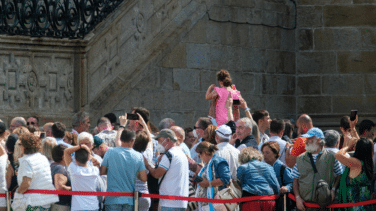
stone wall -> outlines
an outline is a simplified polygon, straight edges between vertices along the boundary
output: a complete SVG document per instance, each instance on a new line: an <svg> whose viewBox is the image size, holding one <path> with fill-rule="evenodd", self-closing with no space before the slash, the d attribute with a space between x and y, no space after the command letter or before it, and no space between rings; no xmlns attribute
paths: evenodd
<svg viewBox="0 0 376 211"><path fill-rule="evenodd" d="M80 63L86 41L59 40L46 38L33 38L18 36L0 36L0 106L1 110L0 119L9 126L12 118L16 116L23 116L26 118L31 115L39 116L42 124L53 120L62 122L68 126L71 126L71 118L75 110L79 109L78 101L79 85L75 79L78 78L81 70Z"/></svg>
<svg viewBox="0 0 376 211"><path fill-rule="evenodd" d="M108 23L104 23L93 32L94 38L90 38L87 56L88 81L87 104L86 109L93 115L94 121L107 112L113 111L119 115L130 111L131 106L143 106L151 111L151 121L157 125L161 119L168 117L175 119L179 126L192 126L199 116L208 116L209 102L205 100L205 93L210 84L216 83L216 72L223 68L229 70L236 85L252 109L268 109L274 117L295 117L295 20L296 8L294 2L289 0L209 1L179 0L175 1L167 0L152 1L148 0L141 0L122 5L126 13L114 14Z"/></svg>
<svg viewBox="0 0 376 211"><path fill-rule="evenodd" d="M297 76L296 93L297 99L296 104L297 114L306 113L311 114L314 118L314 122L317 126L330 127L338 127L340 116L349 115L351 109L359 109L360 119L367 117L375 120L376 90L375 82L376 76L376 28L375 13L376 1L364 0L343 0L339 1L331 0L297 0L298 8L296 39L297 46L296 61Z"/></svg>

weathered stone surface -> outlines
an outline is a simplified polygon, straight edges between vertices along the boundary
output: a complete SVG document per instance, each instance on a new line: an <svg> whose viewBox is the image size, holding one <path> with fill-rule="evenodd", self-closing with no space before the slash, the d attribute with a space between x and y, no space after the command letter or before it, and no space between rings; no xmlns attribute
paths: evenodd
<svg viewBox="0 0 376 211"><path fill-rule="evenodd" d="M222 29L221 25L223 24L213 21L208 21L206 25L206 30L207 42L211 44L221 44L222 42Z"/></svg>
<svg viewBox="0 0 376 211"><path fill-rule="evenodd" d="M348 115L349 115L350 111L350 110L355 109L362 113L374 113L374 109L376 105L376 96L340 96L338 97L333 97L333 112L338 113L344 113Z"/></svg>
<svg viewBox="0 0 376 211"><path fill-rule="evenodd" d="M209 18L210 20L221 21L229 21L230 19L230 14L231 16L230 10L231 8L225 6L215 5L208 11Z"/></svg>
<svg viewBox="0 0 376 211"><path fill-rule="evenodd" d="M364 49L368 50L372 50L376 49L376 29L372 28L359 28L359 30L361 33L361 48Z"/></svg>
<svg viewBox="0 0 376 211"><path fill-rule="evenodd" d="M322 5L339 4L351 4L352 2L352 0L297 0L297 4L300 5Z"/></svg>
<svg viewBox="0 0 376 211"><path fill-rule="evenodd" d="M321 81L321 76L305 76L301 77L298 77L297 80L297 95L320 95L321 93L321 86L322 88Z"/></svg>
<svg viewBox="0 0 376 211"><path fill-rule="evenodd" d="M187 67L190 68L209 68L210 64L210 59L209 61L210 56L209 55L210 49L208 45L204 44L187 44L186 48L187 52Z"/></svg>
<svg viewBox="0 0 376 211"><path fill-rule="evenodd" d="M173 82L174 90L189 91L196 91L200 90L200 72L199 70L189 69L175 69L174 67L173 72Z"/></svg>
<svg viewBox="0 0 376 211"><path fill-rule="evenodd" d="M163 63L163 67L181 68L185 68L186 66L186 45L184 44L179 44L179 45L175 47L169 55L164 59Z"/></svg>
<svg viewBox="0 0 376 211"><path fill-rule="evenodd" d="M361 44L361 33L356 28L352 28L334 29L327 28L323 29L316 29L314 32L314 36L315 50L356 50L360 48Z"/></svg>
<svg viewBox="0 0 376 211"><path fill-rule="evenodd" d="M242 69L242 57L243 53L242 52L242 48L240 47L235 47L227 46L228 58L225 59L228 61L228 70L231 71L241 71Z"/></svg>
<svg viewBox="0 0 376 211"><path fill-rule="evenodd" d="M281 50L284 51L288 51L295 52L296 50L296 41L295 30L281 30Z"/></svg>
<svg viewBox="0 0 376 211"><path fill-rule="evenodd" d="M324 25L329 27L332 26L376 26L376 19L369 17L374 17L374 12L376 8L376 5L346 5L342 6L324 6Z"/></svg>
<svg viewBox="0 0 376 211"><path fill-rule="evenodd" d="M365 78L364 85L364 90L365 94L372 94L376 93L376 82L375 84L376 79L376 75L374 74L366 74L368 75L364 75L364 80Z"/></svg>
<svg viewBox="0 0 376 211"><path fill-rule="evenodd" d="M241 94L245 93L255 95L261 95L262 93L261 89L262 85L262 76L261 74L243 73L240 73L236 74L232 74L231 76L233 80L233 85L234 83L236 87L241 93Z"/></svg>
<svg viewBox="0 0 376 211"><path fill-rule="evenodd" d="M269 111L270 112L276 113L280 113L286 115L291 114L295 114L296 108L296 97L294 96L268 96L265 98L266 104L266 105L265 109Z"/></svg>
<svg viewBox="0 0 376 211"><path fill-rule="evenodd" d="M353 52L339 52L338 55L338 59L337 63L338 67L338 71L341 73L374 73L376 70L376 62L375 64L376 56L376 52L372 51L355 51Z"/></svg>
<svg viewBox="0 0 376 211"><path fill-rule="evenodd" d="M297 113L300 114L306 113L310 114L323 113L329 113L333 110L331 109L332 101L331 97L317 96L312 96L308 97L297 97Z"/></svg>
<svg viewBox="0 0 376 211"><path fill-rule="evenodd" d="M228 54L227 47L222 45L212 45L210 49L210 55L211 69L217 70L222 69L228 69L228 60L229 56Z"/></svg>
<svg viewBox="0 0 376 211"><path fill-rule="evenodd" d="M329 75L327 76L323 76L322 79L322 92L323 94L332 95L358 95L363 94L363 88L364 80L362 75ZM352 85L357 84L356 86L352 86ZM351 86L351 88L347 88L345 87L350 87Z"/></svg>
<svg viewBox="0 0 376 211"><path fill-rule="evenodd" d="M172 90L173 88L173 73L172 68L160 68L159 79L159 83L162 90Z"/></svg>
<svg viewBox="0 0 376 211"><path fill-rule="evenodd" d="M189 33L188 36L188 41L191 43L206 43L206 21L204 20L200 20Z"/></svg>
<svg viewBox="0 0 376 211"><path fill-rule="evenodd" d="M271 75L263 74L262 81L263 94L282 95L294 95L295 93L295 76L281 75Z"/></svg>
<svg viewBox="0 0 376 211"><path fill-rule="evenodd" d="M250 48L252 49L247 48L243 48L243 52L242 63L243 63L242 68L243 71L258 72L264 72L266 67L266 59L265 57L266 51L262 49Z"/></svg>
<svg viewBox="0 0 376 211"><path fill-rule="evenodd" d="M298 38L297 43L299 50L312 50L313 48L313 30L309 29L302 29L298 31Z"/></svg>
<svg viewBox="0 0 376 211"><path fill-rule="evenodd" d="M376 0L353 0L353 4L357 4L372 3L376 3Z"/></svg>
<svg viewBox="0 0 376 211"><path fill-rule="evenodd" d="M310 74L314 73L318 74L325 73L335 73L337 72L336 67L336 54L332 52L301 52L296 54L297 62L297 69L298 73L303 74Z"/></svg>
<svg viewBox="0 0 376 211"><path fill-rule="evenodd" d="M282 73L295 74L295 53L291 52L281 51L267 50L266 54L267 66L266 71L269 73Z"/></svg>
<svg viewBox="0 0 376 211"><path fill-rule="evenodd" d="M298 11L298 15L297 22L298 27L321 27L322 25L323 7L319 6L301 6L297 8Z"/></svg>
<svg viewBox="0 0 376 211"><path fill-rule="evenodd" d="M200 72L200 85L201 91L206 92L209 86L213 84L216 84L218 87L218 84L216 74L219 70L215 71L214 70L212 71L208 70L204 70Z"/></svg>
<svg viewBox="0 0 376 211"><path fill-rule="evenodd" d="M253 42L252 46L257 48L276 49L280 49L281 43L281 29L274 27L256 26L252 26L251 29L251 33L253 38Z"/></svg>

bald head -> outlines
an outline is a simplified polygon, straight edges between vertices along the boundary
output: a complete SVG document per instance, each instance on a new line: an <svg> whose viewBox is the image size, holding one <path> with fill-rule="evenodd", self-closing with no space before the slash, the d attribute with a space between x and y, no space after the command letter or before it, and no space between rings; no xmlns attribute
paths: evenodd
<svg viewBox="0 0 376 211"><path fill-rule="evenodd" d="M185 133L184 129L178 126L172 126L170 129L176 134L177 138L178 145L179 144L181 144L185 139Z"/></svg>
<svg viewBox="0 0 376 211"><path fill-rule="evenodd" d="M298 118L297 123L298 131L298 135L301 135L306 133L309 129L313 128L313 124L312 120L309 115L305 114L303 114Z"/></svg>
<svg viewBox="0 0 376 211"><path fill-rule="evenodd" d="M10 131L12 131L17 128L22 126L26 127L27 124L25 119L22 117L16 117L11 120L10 129L9 127Z"/></svg>

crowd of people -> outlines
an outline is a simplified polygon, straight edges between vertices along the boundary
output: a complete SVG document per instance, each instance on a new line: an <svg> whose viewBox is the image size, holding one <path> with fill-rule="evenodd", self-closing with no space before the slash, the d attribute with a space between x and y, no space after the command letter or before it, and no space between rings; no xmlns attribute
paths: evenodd
<svg viewBox="0 0 376 211"><path fill-rule="evenodd" d="M66 126L60 122L49 122L41 126L37 117L14 117L9 128L0 120L0 194L10 190L14 195L12 201L12 210L51 210L55 211L80 210L134 210L134 197L118 197L112 196L102 197L81 195L23 194L29 189L76 191L131 192L152 193L167 195L207 198L220 198L220 191L231 186L241 192L242 197L291 193L295 194L296 202L287 201L287 210L315 210L305 207L305 202L319 203L321 195L317 193L325 182L329 187L330 193L329 204L366 201L371 199L375 191L374 176L374 123L370 120L364 120L358 124L358 118L352 121L347 115L340 119L340 129L342 135L336 130L323 131L315 126L309 115L303 114L298 117L295 124L289 119L271 119L267 110L256 110L252 112L245 101L232 83L231 77L227 71L222 70L217 73L217 79L220 86L211 85L207 90L206 99L211 101L208 117L199 117L193 127L183 128L175 124L173 119L165 118L156 126L149 121L151 113L144 107L133 107L130 113L117 117L112 113L108 113L99 119L94 129L89 132L91 126L89 114L83 111L76 113L72 119L72 130L68 131ZM184 211L203 211L226 210L223 204L163 199L157 200L141 196L139 200L139 210ZM230 209L244 211L281 210L281 202L273 200L261 200L241 203ZM346 210L372 210L372 205L358 207L342 208ZM6 211L5 198L0 198L0 211ZM244 109L245 117L240 117L240 109Z"/></svg>

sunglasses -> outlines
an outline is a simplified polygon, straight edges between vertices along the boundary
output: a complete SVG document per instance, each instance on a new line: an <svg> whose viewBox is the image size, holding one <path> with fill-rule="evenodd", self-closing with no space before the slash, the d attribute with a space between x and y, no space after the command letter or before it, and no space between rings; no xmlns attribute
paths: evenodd
<svg viewBox="0 0 376 211"><path fill-rule="evenodd" d="M31 122L27 122L28 127L31 123L31 125L35 125L37 123Z"/></svg>
<svg viewBox="0 0 376 211"><path fill-rule="evenodd" d="M198 127L194 126L194 129L200 129L202 128Z"/></svg>

